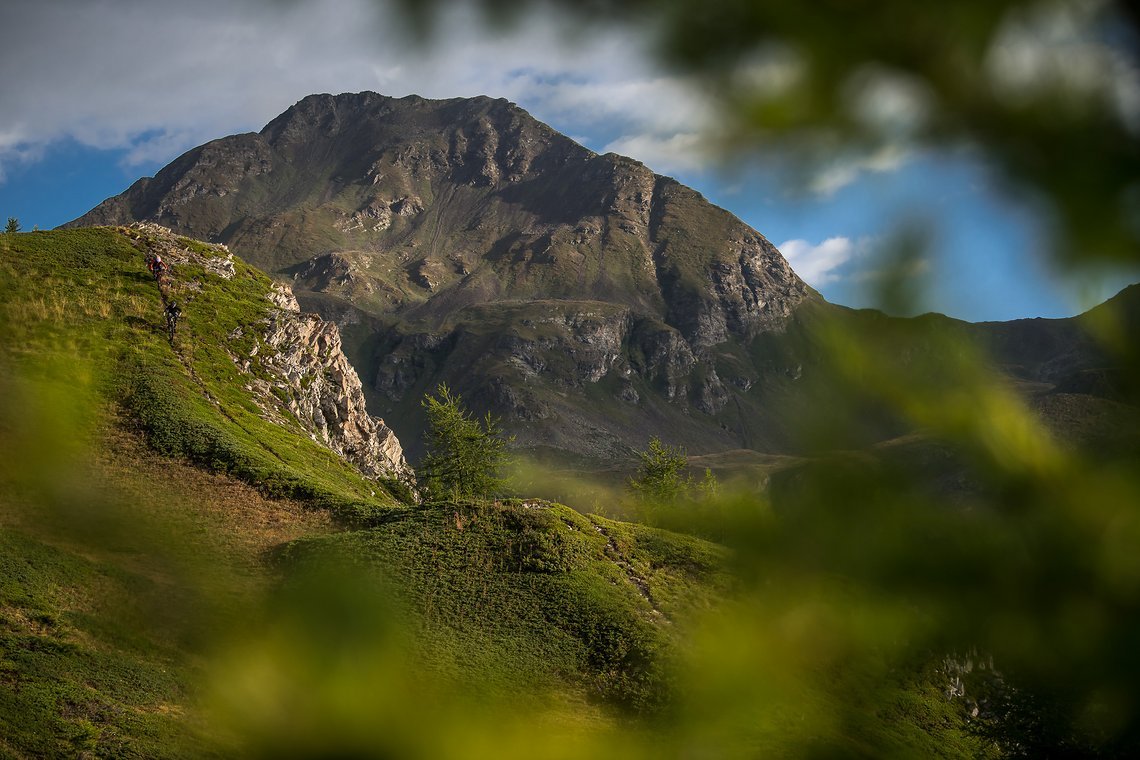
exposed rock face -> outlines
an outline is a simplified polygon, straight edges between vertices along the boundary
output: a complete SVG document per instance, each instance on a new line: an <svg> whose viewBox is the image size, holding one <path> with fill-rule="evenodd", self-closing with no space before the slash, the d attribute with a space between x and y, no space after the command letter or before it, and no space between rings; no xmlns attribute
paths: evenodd
<svg viewBox="0 0 1140 760"><path fill-rule="evenodd" d="M318 441L355 464L367 475L374 477L393 477L414 484L414 474L405 460L400 441L382 420L367 414L361 381L343 353L339 328L314 314L302 314L290 290L279 284L268 297L278 308L272 312L266 325L260 367L271 375L271 381L256 377L249 382L269 414L280 414L282 408L299 421ZM238 362L248 372L250 361Z"/></svg>
<svg viewBox="0 0 1140 760"><path fill-rule="evenodd" d="M361 381L343 353L339 328L314 314L303 314L290 286L277 282L266 296L274 308L269 313L262 336L249 357L230 356L248 377L247 386L267 418L284 425L299 423L314 439L351 462L369 477L394 477L414 486L414 473L407 464L398 438L381 420L367 414ZM234 256L225 245L204 243L176 235L169 229L148 221L131 225L128 235L137 239L144 232L147 250L158 254L170 265L193 264L228 280L236 275ZM181 290L196 290L195 283L178 283Z"/></svg>
<svg viewBox="0 0 1140 760"><path fill-rule="evenodd" d="M225 244L204 244L200 241L181 239L170 229L151 222L137 222L130 225L134 229L147 233L151 249L158 254L169 264L192 264L201 266L207 271L226 279L232 279L235 275L235 267L233 255Z"/></svg>
<svg viewBox="0 0 1140 760"><path fill-rule="evenodd" d="M561 372L551 373L551 381L572 387L598 382L612 370L629 374L623 348L630 326L629 310L611 314L599 309L559 313L555 311L534 319L523 317L518 320L519 327L510 334L500 336L497 346L524 375L534 377L548 371L554 362L566 365Z"/></svg>
<svg viewBox="0 0 1140 760"><path fill-rule="evenodd" d="M273 285L271 292L267 296L268 300L279 309L287 311L298 312L302 311L291 287L283 283L278 282Z"/></svg>
<svg viewBox="0 0 1140 760"><path fill-rule="evenodd" d="M703 424L708 447L688 438L691 451L749 445L735 433L745 425L711 417L730 413L761 371L738 347L783 328L802 303L820 301L765 238L694 191L626 157L595 154L503 100L395 98L367 93L308 96L256 133L226 138L192 150L158 173L99 206L73 224L120 223L142 218L157 221L198 238L226 242L257 266L291 276L303 303L329 317L354 306L382 332L369 340L372 360L358 369L393 407L386 416L412 436L421 425L419 398L444 380L471 401L500 413L520 442L544 445L563 436L545 427L623 428L612 434L630 451L655 433L670 438L677 425ZM735 353L730 376L721 368L726 350Z"/></svg>

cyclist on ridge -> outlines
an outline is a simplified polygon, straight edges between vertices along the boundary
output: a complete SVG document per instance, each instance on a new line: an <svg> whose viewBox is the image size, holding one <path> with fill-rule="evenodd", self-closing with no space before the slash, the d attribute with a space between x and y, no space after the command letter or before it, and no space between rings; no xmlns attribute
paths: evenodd
<svg viewBox="0 0 1140 760"><path fill-rule="evenodd" d="M157 282L166 270L167 266L158 253L147 255L146 265L148 269L154 277Z"/></svg>

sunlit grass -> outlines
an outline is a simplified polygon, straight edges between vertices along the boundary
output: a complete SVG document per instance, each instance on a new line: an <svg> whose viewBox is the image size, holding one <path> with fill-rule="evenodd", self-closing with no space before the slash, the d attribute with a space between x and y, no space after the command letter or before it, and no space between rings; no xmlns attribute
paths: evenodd
<svg viewBox="0 0 1140 760"><path fill-rule="evenodd" d="M1126 746L1139 714L1132 647L1138 635L1140 492L1135 448L1091 453L1049 428L974 346L951 334L891 332L820 320L813 339L828 348L820 400L795 408L814 445L797 458L747 460L753 474L719 495L663 505L633 501L620 473L605 482L530 466L519 467L513 486L526 496L529 483L567 494L577 510L533 499L397 507L364 499L366 483L297 432L272 427L249 402L225 348L237 325L256 326L265 279L243 266L233 282L185 270L204 284L187 306L187 325L171 348L159 326L161 303L129 243L110 230L40 235L2 264L4 345L0 360L0 563L1 684L17 686L0 697L5 752L30 754L261 755L341 754L408 757L913 756L996 756L1027 740L1025 710L1050 708L1056 736L1087 748ZM855 447L841 426L890 413L911 433L875 447ZM335 519L350 504L364 505L360 530L336 530ZM964 695L947 697L955 657L969 662ZM44 274L66 253L70 274ZM650 527L600 515L636 515Z"/></svg>

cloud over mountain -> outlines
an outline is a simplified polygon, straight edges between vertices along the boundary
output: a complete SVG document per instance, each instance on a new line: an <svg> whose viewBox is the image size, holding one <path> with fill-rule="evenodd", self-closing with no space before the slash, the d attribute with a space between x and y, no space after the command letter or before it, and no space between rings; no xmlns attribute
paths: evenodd
<svg viewBox="0 0 1140 760"><path fill-rule="evenodd" d="M803 239L795 239L786 241L777 247L799 275L810 285L817 287L839 280L841 276L838 270L864 252L867 246L867 240L854 240L845 236L834 236L814 245Z"/></svg>
<svg viewBox="0 0 1140 760"><path fill-rule="evenodd" d="M548 12L531 13L508 31L491 30L469 11L455 10L441 17L433 43L423 48L409 43L409 33L389 6L372 0L314 0L302 3L206 0L192 5L165 0L143 3L16 0L6 5L5 26L12 31L0 52L0 66L13 73L0 93L0 167L37 160L44 147L68 139L89 147L127 150L123 160L129 165L163 162L192 146L229 133L257 129L286 105L312 92L370 89L397 96L415 93L429 97L488 94L505 97L592 140L597 148L622 136L647 150L641 160L653 160L653 146L695 132L706 120L707 105L681 81L653 72L641 43L628 32L595 30L571 38ZM663 98L672 103L669 109L659 108Z"/></svg>

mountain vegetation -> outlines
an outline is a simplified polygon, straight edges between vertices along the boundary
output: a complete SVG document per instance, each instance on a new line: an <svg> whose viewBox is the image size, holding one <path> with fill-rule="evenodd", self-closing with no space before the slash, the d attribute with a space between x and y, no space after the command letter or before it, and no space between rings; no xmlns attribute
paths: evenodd
<svg viewBox="0 0 1140 760"><path fill-rule="evenodd" d="M812 491L830 483L850 497L847 471L829 468L825 481L798 476L782 491L780 523L752 497L737 510L729 499L681 504L653 515L678 531L614 520L533 498L444 498L423 504L402 503L400 488L336 452L291 397L306 385L280 386L270 336L288 311L270 280L222 248L141 225L20 234L4 242L0 270L5 290L0 525L1 749L6 755L193 756L353 754L357 755L650 756L711 741L729 751L801 752L805 742L857 753L996 757L1001 743L971 726L969 702L945 696L957 674L979 658L939 659L943 649L906 615L894 645L828 650L827 630L846 632L851 621L820 619L802 603L834 594L865 602L859 577L888 561L894 514L860 515L885 533L864 535L875 564L843 566L854 587L833 589L802 565L804 544L820 543L840 564L861 555L836 541L852 533L818 508L844 499ZM782 627L743 638L739 605L768 612ZM172 341L162 325L162 302L177 296L185 313ZM148 252L171 262L168 278L156 282L143 265ZM740 681L758 662L781 662L768 682ZM434 399L453 416L473 422L450 390ZM825 664L803 660L805 638L830 652ZM825 608L842 616L857 609L845 602ZM935 517L953 535L954 512Z"/></svg>
<svg viewBox="0 0 1140 760"><path fill-rule="evenodd" d="M463 405L462 398L452 393L446 385L440 385L435 394L424 397L423 404L427 411L428 425L425 435L427 452L420 465L420 474L427 493L436 497L467 498L488 498L504 494L506 479L502 474L507 458L506 447L511 440L503 438L498 422L488 412L482 420L475 418Z"/></svg>
<svg viewBox="0 0 1140 760"><path fill-rule="evenodd" d="M321 753L390 727L359 724L340 736L318 702L302 721L286 705L309 688L302 669L317 666L338 646L357 653L351 673L366 674L373 643L393 646L405 676L428 690L409 700L408 716L435 703L429 689L481 695L488 700L534 699L558 726L566 710L600 731L619 715L663 710L671 688L666 663L685 615L711 604L727 587L724 550L706 541L582 514L548 501L451 499L416 508L389 495L384 478L348 461L319 440L302 414L290 417L258 395L256 379L273 384L271 344L260 340L282 316L271 280L221 249L145 226L22 234L4 242L0 267L4 286L0 495L0 754L13 757L69 755L162 757L299 752L295 740L327 716ZM163 301L177 296L185 313L171 341L162 322ZM172 266L158 283L145 269L144 258L157 252ZM249 647L257 653L231 667L221 664ZM276 686L258 667L295 681ZM352 675L349 688L376 689Z"/></svg>
<svg viewBox="0 0 1140 760"><path fill-rule="evenodd" d="M640 454L640 462L636 475L629 480L630 487L637 496L650 504L672 504L682 497L688 495L692 485L692 477L686 474L688 460L683 448L665 445L655 437L650 439L647 450Z"/></svg>

